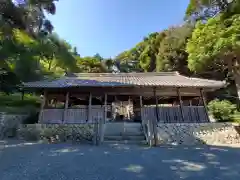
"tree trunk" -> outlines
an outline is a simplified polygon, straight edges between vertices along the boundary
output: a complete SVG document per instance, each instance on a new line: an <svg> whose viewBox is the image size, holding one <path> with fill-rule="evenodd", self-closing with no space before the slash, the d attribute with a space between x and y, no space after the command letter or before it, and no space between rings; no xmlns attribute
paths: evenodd
<svg viewBox="0 0 240 180"><path fill-rule="evenodd" d="M49 64L48 69L50 72L52 65L52 61L54 60L50 60L48 66Z"/></svg>
<svg viewBox="0 0 240 180"><path fill-rule="evenodd" d="M238 72L234 71L234 78L236 85L238 97L238 98L240 102L240 74Z"/></svg>
<svg viewBox="0 0 240 180"><path fill-rule="evenodd" d="M236 86L237 93L238 97L237 96L238 107L240 107L240 65L238 61L240 61L236 58L235 57L232 63L233 63L232 71L233 69L233 74Z"/></svg>

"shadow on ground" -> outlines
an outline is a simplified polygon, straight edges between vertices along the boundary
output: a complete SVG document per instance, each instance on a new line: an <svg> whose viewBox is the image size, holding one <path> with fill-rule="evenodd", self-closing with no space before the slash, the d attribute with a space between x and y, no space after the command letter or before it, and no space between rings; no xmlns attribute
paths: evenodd
<svg viewBox="0 0 240 180"><path fill-rule="evenodd" d="M149 179L153 180L158 179L170 180L179 179L195 180L199 179L204 180L208 180L220 179L227 180L234 179L232 180L240 179L240 148L229 147L225 146L178 147L161 147L151 148L142 146L118 144L106 144L99 146L84 145L56 144L45 144L27 143L7 142L4 149L2 147L0 158L0 180L22 179L26 180L31 179L77 179L92 180L97 179L102 180L113 179L120 180Z"/></svg>

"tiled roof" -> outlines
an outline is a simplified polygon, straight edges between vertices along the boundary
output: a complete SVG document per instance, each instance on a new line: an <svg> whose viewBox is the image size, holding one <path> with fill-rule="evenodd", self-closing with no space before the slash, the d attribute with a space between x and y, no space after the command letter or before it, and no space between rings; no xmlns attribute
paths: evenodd
<svg viewBox="0 0 240 180"><path fill-rule="evenodd" d="M219 81L204 79L196 78L192 78L181 75L176 72L163 72L159 73L115 73L117 74L109 73L83 73L73 74L70 76L66 76L62 78L56 80L48 81L48 80L33 82L24 83L25 88L58 88L79 87L83 86L87 87L103 87L101 86L107 87L140 86L147 86L178 87L199 87L220 88L225 85L225 81Z"/></svg>

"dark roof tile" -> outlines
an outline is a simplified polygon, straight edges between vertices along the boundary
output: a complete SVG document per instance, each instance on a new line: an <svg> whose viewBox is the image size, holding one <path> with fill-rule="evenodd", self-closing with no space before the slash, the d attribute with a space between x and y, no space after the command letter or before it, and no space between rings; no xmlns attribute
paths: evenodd
<svg viewBox="0 0 240 180"><path fill-rule="evenodd" d="M48 81L47 80L41 81L24 83L25 88L57 88L78 87L85 86L94 87L98 87L107 86L105 87L113 86L117 87L128 86L154 86L177 87L200 87L219 88L223 87L226 83L223 81L218 81L206 79L194 78L183 76L175 72L163 72L159 73L115 73L117 74L109 73L85 73L71 74L71 76L66 76L62 78L56 80Z"/></svg>

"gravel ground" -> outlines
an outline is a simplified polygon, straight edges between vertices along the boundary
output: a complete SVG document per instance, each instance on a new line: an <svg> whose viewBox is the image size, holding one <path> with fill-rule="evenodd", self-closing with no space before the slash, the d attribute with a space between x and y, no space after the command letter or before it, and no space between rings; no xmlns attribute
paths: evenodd
<svg viewBox="0 0 240 180"><path fill-rule="evenodd" d="M221 146L195 147L164 147L150 148L142 146L130 145L104 144L100 146L60 144L19 144L12 142L8 142L4 148L0 148L0 180L133 180L137 179L148 180L174 180L178 179L197 180L235 180L240 179L240 148L235 148Z"/></svg>

